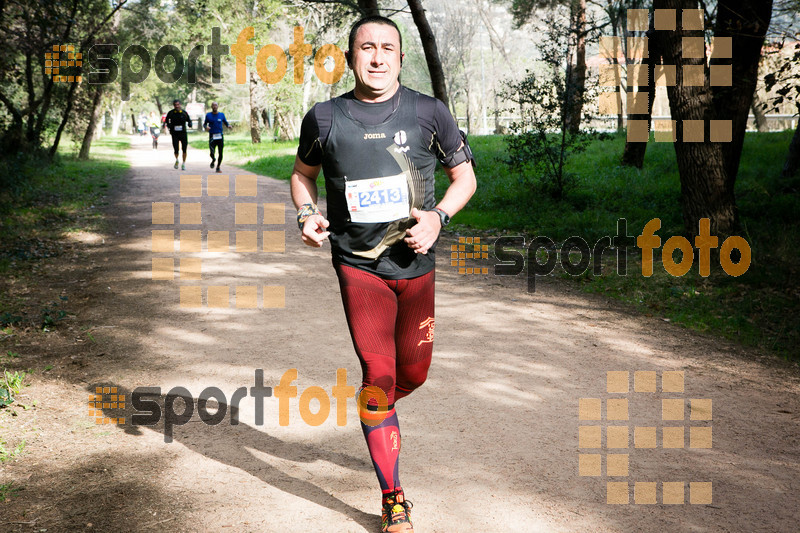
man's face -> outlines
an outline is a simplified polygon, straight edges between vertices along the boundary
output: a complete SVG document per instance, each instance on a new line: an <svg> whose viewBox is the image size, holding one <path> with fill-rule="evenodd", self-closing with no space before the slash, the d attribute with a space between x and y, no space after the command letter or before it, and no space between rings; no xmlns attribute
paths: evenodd
<svg viewBox="0 0 800 533"><path fill-rule="evenodd" d="M181 104L180 102L176 102L174 103L174 107L176 110L180 110L181 108Z"/></svg>
<svg viewBox="0 0 800 533"><path fill-rule="evenodd" d="M217 113L218 109L218 104L216 103L212 103L212 111L213 113Z"/></svg>
<svg viewBox="0 0 800 533"><path fill-rule="evenodd" d="M350 57L350 64L356 80L356 96L362 100L382 101L392 97L398 86L398 79L401 67L400 37L396 29L391 26L382 24L369 23L359 27L354 42L354 49L349 51Z"/></svg>

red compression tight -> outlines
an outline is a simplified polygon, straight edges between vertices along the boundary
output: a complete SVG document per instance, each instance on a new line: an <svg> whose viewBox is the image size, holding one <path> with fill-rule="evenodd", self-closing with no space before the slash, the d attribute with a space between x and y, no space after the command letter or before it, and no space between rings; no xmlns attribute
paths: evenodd
<svg viewBox="0 0 800 533"><path fill-rule="evenodd" d="M400 487L397 464L400 446L400 434L393 403L409 394L425 382L431 361L434 326L434 271L413 279L387 280L368 272L344 265L336 265L344 308L354 346L362 367L362 387L375 386L386 394L389 406L388 413L381 413L381 424L361 424L382 490L386 493Z"/></svg>

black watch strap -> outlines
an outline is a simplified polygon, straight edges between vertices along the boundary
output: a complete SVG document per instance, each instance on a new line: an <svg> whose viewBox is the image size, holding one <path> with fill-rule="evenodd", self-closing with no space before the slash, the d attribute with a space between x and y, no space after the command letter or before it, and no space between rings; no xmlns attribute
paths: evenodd
<svg viewBox="0 0 800 533"><path fill-rule="evenodd" d="M440 209L435 207L435 208L431 209L438 214L440 218L441 226L444 227L448 225L450 221L450 217L447 213Z"/></svg>

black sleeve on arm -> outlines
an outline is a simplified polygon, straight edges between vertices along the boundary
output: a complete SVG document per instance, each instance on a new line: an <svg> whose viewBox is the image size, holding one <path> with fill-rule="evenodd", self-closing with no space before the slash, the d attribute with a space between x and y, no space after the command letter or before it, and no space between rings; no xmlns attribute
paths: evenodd
<svg viewBox="0 0 800 533"><path fill-rule="evenodd" d="M423 131L429 131L431 135L429 150L445 166L449 167L456 166L448 163L461 146L462 137L455 121L447 107L440 100L431 98L430 101L421 101L418 107L418 114Z"/></svg>
<svg viewBox="0 0 800 533"><path fill-rule="evenodd" d="M314 105L306 114L302 122L297 156L303 163L309 166L316 166L321 164L323 152L322 151L320 137L320 130L316 116L316 111L319 105Z"/></svg>
<svg viewBox="0 0 800 533"><path fill-rule="evenodd" d="M190 128L192 128L192 121L191 116L190 116L187 111L186 116L187 114L188 126Z"/></svg>

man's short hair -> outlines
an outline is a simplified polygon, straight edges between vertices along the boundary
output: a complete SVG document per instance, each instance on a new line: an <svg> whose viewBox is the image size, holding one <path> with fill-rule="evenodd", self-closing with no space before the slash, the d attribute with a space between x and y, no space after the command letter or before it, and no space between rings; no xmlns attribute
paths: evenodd
<svg viewBox="0 0 800 533"><path fill-rule="evenodd" d="M177 103L180 103L180 100L179 99L175 99L174 101L173 99L173 105Z"/></svg>
<svg viewBox="0 0 800 533"><path fill-rule="evenodd" d="M348 50L349 54L352 54L354 46L356 35L360 27L366 24L381 24L393 27L397 32L399 37L400 49L402 55L402 36L398 27L394 21L386 17L374 15L365 17L357 21L351 28L348 41ZM351 55L347 57L353 57Z"/></svg>

